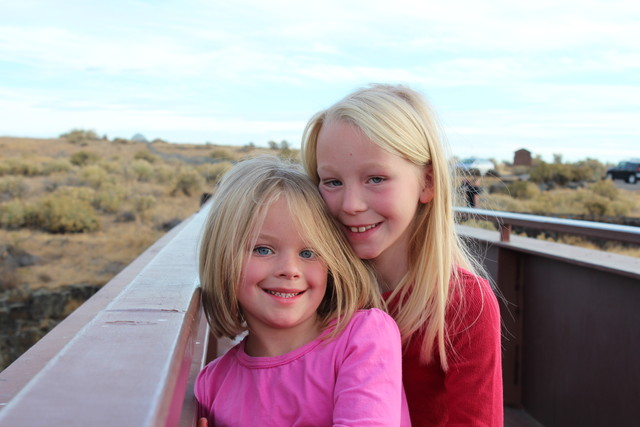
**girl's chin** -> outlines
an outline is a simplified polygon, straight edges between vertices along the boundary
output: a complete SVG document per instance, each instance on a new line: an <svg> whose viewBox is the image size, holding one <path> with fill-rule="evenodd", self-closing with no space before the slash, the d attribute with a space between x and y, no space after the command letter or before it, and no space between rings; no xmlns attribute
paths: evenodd
<svg viewBox="0 0 640 427"><path fill-rule="evenodd" d="M354 247L354 251L358 257L359 258L365 260L375 260L380 254L380 252L376 250L373 250L369 248L358 248L355 244Z"/></svg>

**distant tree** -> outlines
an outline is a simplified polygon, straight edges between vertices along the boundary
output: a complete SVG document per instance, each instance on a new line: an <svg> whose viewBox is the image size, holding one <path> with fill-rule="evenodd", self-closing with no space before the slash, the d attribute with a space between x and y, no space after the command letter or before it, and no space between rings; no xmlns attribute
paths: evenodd
<svg viewBox="0 0 640 427"><path fill-rule="evenodd" d="M74 129L66 133L60 135L60 138L66 139L69 142L73 144L78 144L85 145L90 141L100 140L95 131L92 130Z"/></svg>
<svg viewBox="0 0 640 427"><path fill-rule="evenodd" d="M558 153L554 153L556 154L553 154L553 163L556 164L562 164L562 158L563 158L562 154Z"/></svg>
<svg viewBox="0 0 640 427"><path fill-rule="evenodd" d="M268 140L268 145L271 150L278 150L279 148L279 147L278 143L272 140L270 140L269 142Z"/></svg>

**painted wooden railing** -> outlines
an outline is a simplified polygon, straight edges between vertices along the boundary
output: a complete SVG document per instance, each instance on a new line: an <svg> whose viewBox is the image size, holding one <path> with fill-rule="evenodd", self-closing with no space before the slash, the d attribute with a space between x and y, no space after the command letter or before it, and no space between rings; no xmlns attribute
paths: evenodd
<svg viewBox="0 0 640 427"><path fill-rule="evenodd" d="M204 208L164 236L14 363L0 374L0 426L194 426L196 412L192 389L194 378L204 362L221 352L219 341L209 339L199 303L196 250L206 213ZM505 240L503 233L460 226L461 233L484 262L503 299L502 312L505 327L503 365L506 405L518 412L507 411L506 425L524 422L549 426L580 425L627 425L640 419L640 363L640 259L515 236ZM528 227L546 228L547 218L461 209L459 215L476 216L503 224L513 221L526 221ZM640 243L639 230L633 226L604 233L610 238ZM583 222L568 224L573 232L600 233L598 224Z"/></svg>

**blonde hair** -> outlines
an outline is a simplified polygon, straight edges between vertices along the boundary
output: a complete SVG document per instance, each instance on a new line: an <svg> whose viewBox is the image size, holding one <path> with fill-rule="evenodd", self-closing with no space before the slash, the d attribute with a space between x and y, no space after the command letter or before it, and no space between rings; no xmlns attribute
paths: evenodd
<svg viewBox="0 0 640 427"><path fill-rule="evenodd" d="M318 191L300 166L280 159L274 156L261 156L252 159L241 161L223 176L210 202L210 210L202 235L199 258L199 271L202 290L202 304L211 329L216 336L233 338L247 329L237 297L237 288L242 279L244 264L250 253L269 206L280 198L286 199L294 224L305 241L328 267L328 278L325 296L317 311L323 330L333 318L337 319L336 326L329 336L333 337L343 329L355 311L362 308L381 307L381 303L376 287L375 277L371 269L357 257L329 213Z"/></svg>
<svg viewBox="0 0 640 427"><path fill-rule="evenodd" d="M434 114L420 94L402 85L390 85L374 84L350 94L329 108L316 114L306 126L302 139L303 165L315 183L319 183L316 153L318 135L324 123L332 121L343 121L356 126L374 143L386 151L403 158L422 168L431 168L433 200L426 204L420 204L413 221L408 257L409 270L388 298L396 302L392 315L399 326L405 346L414 333L421 333L422 339L420 358L424 364L432 361L436 348L439 353L442 369L448 370L447 353L450 326L445 321L448 305L458 280L452 280L458 273L458 266L474 272L479 269L455 231L453 179Z"/></svg>

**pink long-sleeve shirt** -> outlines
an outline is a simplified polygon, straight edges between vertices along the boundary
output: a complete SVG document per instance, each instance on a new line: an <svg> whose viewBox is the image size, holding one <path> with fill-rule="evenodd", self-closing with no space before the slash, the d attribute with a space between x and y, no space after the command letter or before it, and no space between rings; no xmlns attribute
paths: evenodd
<svg viewBox="0 0 640 427"><path fill-rule="evenodd" d="M207 365L200 373L195 384L195 393L200 406L201 415L209 418L210 426L352 426L356 425L379 426L410 426L408 410L402 384L401 347L399 330L393 319L379 309L357 311L348 325L336 338L329 340L320 339L331 330L325 330L320 337L293 351L277 357L251 357L244 352L244 340L225 354Z"/></svg>

